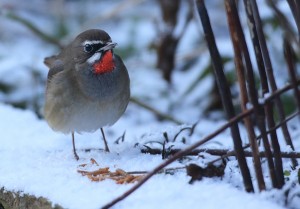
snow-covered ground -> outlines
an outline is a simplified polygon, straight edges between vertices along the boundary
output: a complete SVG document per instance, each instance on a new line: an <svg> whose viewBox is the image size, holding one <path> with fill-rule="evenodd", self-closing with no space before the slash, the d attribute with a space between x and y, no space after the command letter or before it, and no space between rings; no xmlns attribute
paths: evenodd
<svg viewBox="0 0 300 209"><path fill-rule="evenodd" d="M106 153L102 151L93 151L89 152L79 151L80 160L76 161L72 153L70 136L66 136L52 132L44 120L37 119L33 112L16 109L6 105L1 105L0 111L1 123L1 157L0 166L1 170L0 185L11 191L21 191L25 193L48 198L49 200L66 208L78 209L83 208L90 209L99 208L132 187L132 184L120 185L111 180L107 180L100 182L92 182L77 172L80 164L89 163L91 158L95 159L101 167L108 167L112 170L120 168L126 171L148 171L162 162L161 155L141 154L138 148L133 147L134 143L126 141L118 145L110 143L111 153ZM243 191L240 174L235 162L230 168L235 170L227 174L223 180L219 178L205 179L192 185L188 184L189 178L186 174L185 170L177 172L173 175L159 174L150 179L147 183L125 200L118 204L116 208L211 208L251 208L285 208L274 201L259 194L248 194ZM77 138L78 149L99 147L103 144L99 139L99 134L86 134ZM170 167L176 167L184 165L177 162ZM223 140L231 140L228 136ZM129 125L128 131L133 128ZM146 128L144 132L149 132Z"/></svg>
<svg viewBox="0 0 300 209"><path fill-rule="evenodd" d="M209 101L208 94L213 84L211 77L205 78L192 93L182 99L185 91L198 75L200 70L209 64L209 56L207 51L201 52L201 59L188 71L175 71L172 86L166 83L159 72L155 68L155 51L148 50L156 35L154 19L160 16L158 7L154 3L133 1L131 7L121 7L118 16L114 14L112 20L99 17L109 17L120 1L107 1L103 2L93 1L83 4L84 1L69 1L62 5L55 1L34 1L30 5L22 0L0 2L1 16L0 27L7 29L0 34L0 82L13 87L9 93L0 92L0 186L9 191L17 191L47 198L53 203L69 209L83 208L90 209L99 208L131 188L133 184L117 184L111 180L92 182L78 172L81 164L89 163L91 159L95 159L101 167L108 167L113 171L120 168L126 171L150 171L163 161L160 155L141 154L140 147L150 141L164 142L164 131L171 139L183 127L188 127L198 121L195 132L191 137L185 131L179 136L187 138L186 145L179 140L171 144L181 148L191 144L207 135L226 122L218 116L203 117L203 110ZM37 117L35 112L42 115L44 86L48 70L43 64L44 57L57 53L58 49L42 41L21 25L5 17L10 10L31 21L44 31L54 34L56 14L63 11L70 16L66 18L70 35L64 39L66 43L84 29L97 27L107 31L120 48L134 47L134 52L124 60L130 74L132 95L159 110L169 114L186 124L179 126L167 121L160 121L150 112L134 104L130 103L123 117L114 125L105 129L111 151L107 154L99 148L103 148L100 131L75 136L80 161L75 160L72 151L71 136L53 132L44 120ZM230 157L223 178L206 178L191 185L184 168L172 174L157 174L144 185L125 200L117 204L114 208L207 208L300 208L299 185L295 184L296 173L292 171L284 189L280 190L271 189L267 168L263 165L268 191L262 193L250 194L245 192L236 160ZM178 49L177 63L179 67L184 56L194 49L196 41L201 39L201 28L196 21L192 21L187 29ZM220 33L218 44L223 55L232 55L232 49L226 32L222 32L226 23L222 11L218 15L212 16L212 22L216 22L216 34ZM232 149L232 141L229 131L226 131L202 147ZM205 159L194 157L175 162L169 168L181 167L193 162L202 165L214 158L206 154ZM295 127L291 133L297 149L300 150L300 126L296 119L289 123ZM25 103L27 110L18 109L6 103ZM124 142L115 145L114 141L126 131ZM285 190L293 188L287 198L290 205L285 206ZM252 166L252 162L249 157L248 162L256 188L256 181ZM241 126L242 140L247 141L247 134ZM284 161L284 170L291 170L289 161ZM218 1L214 1L214 6L219 6ZM283 151L290 149L282 146ZM283 137L278 132L281 142ZM85 149L93 149L89 153ZM161 148L159 144L152 145ZM87 21L80 25L80 21ZM97 168L92 166L91 170Z"/></svg>

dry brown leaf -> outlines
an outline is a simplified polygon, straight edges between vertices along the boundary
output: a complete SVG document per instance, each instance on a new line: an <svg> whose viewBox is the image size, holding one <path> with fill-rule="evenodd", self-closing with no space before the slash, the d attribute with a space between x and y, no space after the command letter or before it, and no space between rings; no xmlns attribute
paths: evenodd
<svg viewBox="0 0 300 209"><path fill-rule="evenodd" d="M107 174L111 171L109 171L109 167L104 167L106 168L100 168L97 170L90 172L89 173L94 176L96 176L102 174Z"/></svg>
<svg viewBox="0 0 300 209"><path fill-rule="evenodd" d="M124 170L120 169L115 169L117 170L113 173L116 175L122 175L123 176L128 175Z"/></svg>
<svg viewBox="0 0 300 209"><path fill-rule="evenodd" d="M118 184L130 183L135 177L132 175L126 175L128 176L123 176L125 177L116 182Z"/></svg>
<svg viewBox="0 0 300 209"><path fill-rule="evenodd" d="M102 176L94 176L88 175L88 178L92 181L96 181L97 182L105 180L106 178Z"/></svg>
<svg viewBox="0 0 300 209"><path fill-rule="evenodd" d="M109 167L104 167L106 168L99 168L98 170L92 171L76 170L83 175L91 175L96 176L102 174L107 174L111 171L109 171Z"/></svg>
<svg viewBox="0 0 300 209"><path fill-rule="evenodd" d="M128 183L133 183L141 180L144 176L145 175L136 175L138 176L134 176L136 177L130 182Z"/></svg>
<svg viewBox="0 0 300 209"><path fill-rule="evenodd" d="M99 168L97 170L91 171L81 170L77 170L77 172L78 172L84 176L86 176L92 181L98 182L101 181L108 179L112 179L114 181L118 184L133 183L140 180L143 176L144 175L135 175L129 174L125 171L121 169L116 169L116 171L115 172L111 172L109 169L109 167L104 167L106 168ZM100 165L92 158L91 157L90 162L92 165L96 165L97 167ZM86 164L81 164L83 165L79 165L79 167L85 167L88 165Z"/></svg>

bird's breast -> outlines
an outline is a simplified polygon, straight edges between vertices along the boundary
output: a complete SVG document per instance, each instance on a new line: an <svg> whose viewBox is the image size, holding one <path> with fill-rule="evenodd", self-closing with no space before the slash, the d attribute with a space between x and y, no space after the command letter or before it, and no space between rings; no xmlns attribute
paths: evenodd
<svg viewBox="0 0 300 209"><path fill-rule="evenodd" d="M113 58L113 54L111 50L107 51L102 53L105 53L100 57L99 61L98 61L94 64L93 65L93 69L94 73L98 75L100 74L109 73L113 71L115 67L115 64Z"/></svg>

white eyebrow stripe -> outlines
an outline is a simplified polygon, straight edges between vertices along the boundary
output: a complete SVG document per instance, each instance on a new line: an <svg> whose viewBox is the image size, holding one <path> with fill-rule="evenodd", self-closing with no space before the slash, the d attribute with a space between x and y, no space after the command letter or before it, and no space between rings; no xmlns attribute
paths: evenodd
<svg viewBox="0 0 300 209"><path fill-rule="evenodd" d="M87 45L87 44L91 45L92 44L103 44L103 41L99 40L87 40L83 42L82 45L83 46Z"/></svg>

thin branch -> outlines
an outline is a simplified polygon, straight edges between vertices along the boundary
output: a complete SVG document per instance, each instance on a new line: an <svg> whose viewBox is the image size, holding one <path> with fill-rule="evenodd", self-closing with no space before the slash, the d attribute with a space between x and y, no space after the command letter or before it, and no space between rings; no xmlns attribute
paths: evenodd
<svg viewBox="0 0 300 209"><path fill-rule="evenodd" d="M236 156L236 154L234 150L222 149L196 149L187 154L189 156L197 156L202 153L207 153L211 155L220 156L222 156L222 159L226 158L224 156L228 157L232 156ZM300 152L296 152L292 151L290 152L281 152L281 156L284 158L300 158ZM159 155L162 154L162 150L160 149L142 149L141 152L145 154ZM173 155L181 151L181 149L171 149L169 152L170 155ZM246 157L254 157L253 152L251 151L244 151ZM257 155L260 157L266 157L266 155L264 151L260 151ZM274 156L274 154L272 151L272 156Z"/></svg>
<svg viewBox="0 0 300 209"><path fill-rule="evenodd" d="M279 123L269 131L272 131L276 129L277 129L282 126L282 123L286 123L295 117L299 114L299 111L296 112L289 116L283 121L282 121ZM223 159L229 156L235 152L233 151L231 151L226 154L208 163L209 164L213 164L213 163ZM243 148L245 149L250 147L250 144L246 144ZM259 135L258 137L257 135L257 140L262 138L260 137L263 135ZM270 132L268 131L267 133L269 134Z"/></svg>
<svg viewBox="0 0 300 209"><path fill-rule="evenodd" d="M177 138L183 131L188 130L189 130L191 134L192 128L193 127L185 127L183 128L177 133L176 134L173 139L173 142L175 142Z"/></svg>
<svg viewBox="0 0 300 209"><path fill-rule="evenodd" d="M284 121L280 121L277 125L267 132L267 134L270 134L270 132L275 130L282 126L283 123L287 123L298 115L299 115L300 111L297 111L287 117L286 118ZM194 150L187 155L197 155L201 152L206 152L212 155L219 155L217 150L214 154L214 151L212 151L217 149L196 149L198 150ZM160 149L154 149L150 147L146 146L144 146L148 149L141 149L141 152L144 153L149 153L154 155L159 154L161 154L162 150ZM218 161L230 156L234 156L235 155L235 151L230 151L228 150L223 156L210 162L209 164L211 164ZM177 149L171 149L169 154L172 155L181 150ZM296 153L292 151L293 152L281 152L284 156L281 157L287 157L289 156L285 153ZM250 144L245 144L247 145L243 146L243 149L246 149L250 147ZM256 141L257 140L261 139L261 135L260 135L256 137ZM293 155L294 154L289 155L292 157Z"/></svg>
<svg viewBox="0 0 300 209"><path fill-rule="evenodd" d="M172 172L183 169L186 169L186 166L182 166L180 167L176 167L163 169L156 173L158 174L162 174L162 173L166 174ZM130 171L125 173L135 175L142 174L147 174L150 172L148 171Z"/></svg>
<svg viewBox="0 0 300 209"><path fill-rule="evenodd" d="M208 163L208 164L212 164L227 157L231 156L235 156L235 150L231 151L229 150L225 151L214 149L197 149L192 151L187 155L197 155L201 152L205 152L210 154L213 155L222 155L221 157L214 160ZM288 116L284 121L280 121L277 125L267 132L267 134L270 134L270 132L275 130L282 126L283 123L286 123L294 118L298 115L299 115L300 111L296 111L296 112ZM148 149L141 149L141 152L144 153L157 154L161 154L162 150L158 149L153 149L149 147L146 148ZM281 152L283 158L300 158L300 156L298 157L294 157L299 155L298 154L297 152L291 151L293 152ZM172 155L181 150L177 149L171 149L169 154ZM265 153L261 151L258 155L261 157L265 157ZM244 149L250 148L250 144L246 144L243 148ZM250 153L249 151L245 151L247 158L251 155L246 152ZM261 139L261 135L260 135L256 137L256 141L257 140Z"/></svg>

